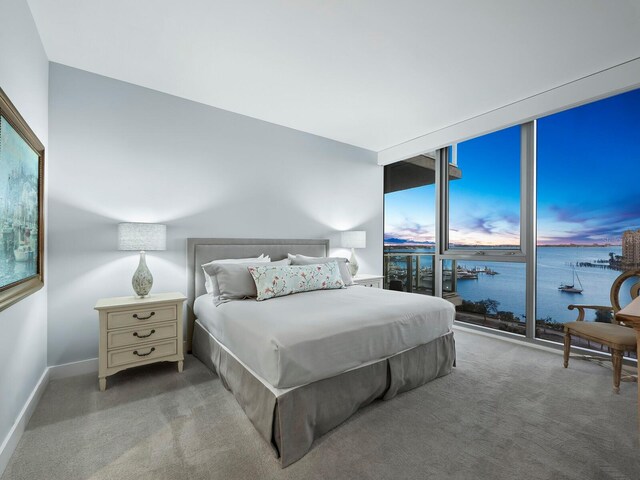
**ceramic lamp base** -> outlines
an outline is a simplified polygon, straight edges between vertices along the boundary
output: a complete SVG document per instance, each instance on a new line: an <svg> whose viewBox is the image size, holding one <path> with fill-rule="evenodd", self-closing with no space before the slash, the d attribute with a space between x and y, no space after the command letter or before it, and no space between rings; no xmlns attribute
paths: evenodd
<svg viewBox="0 0 640 480"><path fill-rule="evenodd" d="M351 256L349 260L349 268L352 276L354 276L357 274L359 267L355 254L354 248L352 248L351 252Z"/></svg>
<svg viewBox="0 0 640 480"><path fill-rule="evenodd" d="M153 277L146 264L146 259L145 252L141 250L139 264L132 278L132 285L135 292L139 297L144 297L148 295L153 284Z"/></svg>

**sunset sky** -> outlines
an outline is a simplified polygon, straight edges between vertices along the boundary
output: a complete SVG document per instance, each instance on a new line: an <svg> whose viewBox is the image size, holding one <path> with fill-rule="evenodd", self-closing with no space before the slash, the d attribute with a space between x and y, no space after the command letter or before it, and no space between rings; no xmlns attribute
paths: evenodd
<svg viewBox="0 0 640 480"><path fill-rule="evenodd" d="M543 118L538 120L538 244L566 244L619 243L623 230L640 228L640 89ZM519 125L458 144L458 163L464 178L451 182L450 203L450 238L453 243L465 245L511 245L519 243ZM420 242L434 242L435 208L434 189L432 185L385 195L385 240L395 238Z"/></svg>

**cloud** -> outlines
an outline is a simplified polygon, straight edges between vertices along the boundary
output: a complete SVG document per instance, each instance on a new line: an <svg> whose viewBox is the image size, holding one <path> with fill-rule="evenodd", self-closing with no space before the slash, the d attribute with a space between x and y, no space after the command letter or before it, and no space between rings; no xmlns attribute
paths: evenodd
<svg viewBox="0 0 640 480"><path fill-rule="evenodd" d="M405 218L404 221L399 224L393 225L388 225L385 231L385 238L394 238L417 242L435 242L435 226L432 224L422 224Z"/></svg>
<svg viewBox="0 0 640 480"><path fill-rule="evenodd" d="M589 218L585 216L585 211L575 208L571 209L563 207L556 205L551 205L548 209L553 215L555 220L559 222L568 223L583 223Z"/></svg>
<svg viewBox="0 0 640 480"><path fill-rule="evenodd" d="M538 211L538 242L542 244L566 244L617 243L625 230L640 228L640 196L617 193L613 187L605 186L594 186L613 196L602 201L602 196L594 192L593 204L578 202L567 205L552 204L545 207L541 206ZM491 211L496 208L495 204L488 205L479 198L473 208L466 208L452 218L450 230L451 243L471 245L507 245L518 243L520 219L519 213L511 210ZM422 223L405 217L402 221L386 226L384 238L393 238L417 242L435 242L435 226L431 223ZM588 192L581 195L589 196Z"/></svg>
<svg viewBox="0 0 640 480"><path fill-rule="evenodd" d="M490 219L485 217L486 218L473 218L471 222L467 227L467 230L470 230L474 232L482 232L488 234L492 234L495 229L492 225Z"/></svg>
<svg viewBox="0 0 640 480"><path fill-rule="evenodd" d="M459 218L453 218L450 223L455 228L450 228L451 243L466 245L504 245L518 243L519 235L520 231L519 227L520 223L519 215L506 211L502 211L481 215L468 213L465 217Z"/></svg>
<svg viewBox="0 0 640 480"><path fill-rule="evenodd" d="M640 201L637 197L625 195L591 207L584 205L577 204L570 207L563 207L556 205L547 206L547 212L540 211L538 220L539 226L539 242L544 243L587 243L602 242L617 243L625 230L640 228Z"/></svg>

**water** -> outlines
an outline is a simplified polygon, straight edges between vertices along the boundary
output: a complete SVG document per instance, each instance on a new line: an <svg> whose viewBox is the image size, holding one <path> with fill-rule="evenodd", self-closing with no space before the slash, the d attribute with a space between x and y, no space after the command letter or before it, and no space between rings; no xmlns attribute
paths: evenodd
<svg viewBox="0 0 640 480"><path fill-rule="evenodd" d="M36 258L29 262L16 262L12 249L5 251L1 242L0 243L0 286L5 286L32 276L37 274Z"/></svg>
<svg viewBox="0 0 640 480"><path fill-rule="evenodd" d="M592 262L597 259L609 259L609 252L613 252L617 255L622 255L620 246L612 247L544 247L538 249L537 273L538 277L537 288L537 319L544 319L550 316L552 320L562 323L575 320L577 316L577 311L568 311L566 307L570 303L610 306L610 289L614 281L622 272L604 268L582 267L576 267L575 270L582 284L583 294L571 294L558 290L559 283L572 283L572 267L568 264L580 262ZM631 300L628 289L621 291L621 304L626 304ZM589 312L586 319L594 319L595 312ZM576 279L576 287L580 286Z"/></svg>
<svg viewBox="0 0 640 480"><path fill-rule="evenodd" d="M566 307L570 304L610 305L609 293L612 283L621 272L609 269L588 267L575 267L576 272L582 282L583 294L572 294L560 291L558 287L563 283L572 283L572 265L581 262L592 262L603 259L608 260L610 251L621 256L621 246L610 246L606 247L539 247L537 266L537 319L544 319L548 317L553 321L563 323L576 320L577 311L569 311ZM468 268L487 267L499 273L496 275L479 274L477 280L457 280L457 291L464 300L477 301L490 298L501 302L497 310L510 311L524 321L525 307L525 265L520 263L473 261L460 260L457 265ZM623 305L631 300L628 291L623 288L621 301ZM595 314L588 311L586 319L593 319ZM428 250L417 249L410 251L417 253ZM576 286L580 287L576 279Z"/></svg>

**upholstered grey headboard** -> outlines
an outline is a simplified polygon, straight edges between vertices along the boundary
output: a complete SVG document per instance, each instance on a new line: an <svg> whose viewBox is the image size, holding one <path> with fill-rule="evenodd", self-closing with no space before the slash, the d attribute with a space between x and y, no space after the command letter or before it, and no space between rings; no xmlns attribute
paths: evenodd
<svg viewBox="0 0 640 480"><path fill-rule="evenodd" d="M311 256L328 256L329 250L329 240L325 239L231 239L209 238L188 238L187 243L187 276L188 280L187 293L188 298L187 305L187 343L190 351L194 320L193 307L195 298L205 293L204 282L204 277L201 265L216 259L256 257L262 254L269 255L273 261L285 258L288 253L301 254Z"/></svg>

